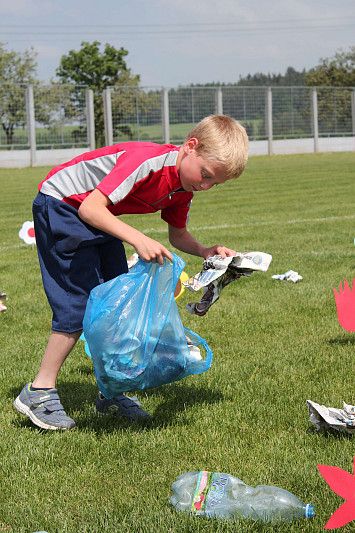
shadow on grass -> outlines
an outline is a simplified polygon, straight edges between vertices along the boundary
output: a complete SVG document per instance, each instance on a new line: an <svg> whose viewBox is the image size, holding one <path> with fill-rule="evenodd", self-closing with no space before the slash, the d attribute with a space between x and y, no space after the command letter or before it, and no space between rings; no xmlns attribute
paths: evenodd
<svg viewBox="0 0 355 533"><path fill-rule="evenodd" d="M338 431L335 429L331 428L325 429L318 431L316 427L314 426L315 427L311 427L307 428L306 432L310 434L314 434L318 435L318 436L326 439L333 438L337 438L341 440L351 440L353 439L355 434L355 430L354 429L354 433L348 433L340 431Z"/></svg>
<svg viewBox="0 0 355 533"><path fill-rule="evenodd" d="M84 384L76 382L63 382L58 385L58 390L63 405L68 415L75 419L77 426L77 430L92 430L96 433L108 433L129 428L134 431L140 431L173 425L191 425L189 410L198 405L208 405L220 402L224 397L221 391L210 389L205 385L199 385L181 381L179 382L143 391L133 391L127 394L132 397L137 394L139 396L143 394L147 397L159 396L160 401L158 407L156 407L151 419L143 419L132 422L120 416L109 415L105 416L99 416L94 413L95 402L98 389L96 384ZM13 419L13 426L31 428L40 432L45 431L32 424L28 417L22 415ZM22 387L9 389L9 395L15 398L21 391Z"/></svg>
<svg viewBox="0 0 355 533"><path fill-rule="evenodd" d="M344 337L345 336L340 336L336 337L333 339L328 340L328 343L331 345L345 345L343 346L350 345L355 345L355 333L352 333L354 334Z"/></svg>

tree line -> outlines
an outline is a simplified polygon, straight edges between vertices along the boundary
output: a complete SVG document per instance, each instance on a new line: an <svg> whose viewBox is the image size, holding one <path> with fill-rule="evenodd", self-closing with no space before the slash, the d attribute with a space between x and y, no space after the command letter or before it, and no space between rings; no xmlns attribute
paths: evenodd
<svg viewBox="0 0 355 533"><path fill-rule="evenodd" d="M123 117L128 118L136 112L137 92L139 92L139 103L148 121L150 109L155 109L160 97L159 91L153 90L146 92L139 90L140 76L132 74L126 63L128 51L123 48L118 49L107 43L102 49L100 41L82 42L80 50L71 50L61 58L60 63L56 71L56 79L51 81L50 89L39 81L36 72L37 64L36 60L37 54L32 48L22 53L7 49L0 42L0 117L2 128L6 135L7 144L12 145L15 127L26 127L26 118L23 103L25 85L31 85L35 87L36 111L36 121L50 127L55 118L59 98L65 116L71 118L79 117L82 109L83 86L93 90L96 139L97 146L102 146L104 142L104 129L102 91L108 87L129 87L137 91L125 91L114 93L115 110L122 116L118 120ZM226 88L259 87L271 86L276 87L324 86L339 87L355 87L355 45L347 51L337 51L333 57L320 59L319 64L309 70L296 71L291 65L284 74L262 73L249 74L234 83L225 83L191 84L190 89L221 87L224 89L224 111L231 112L233 103L229 102ZM191 117L191 110L187 105L185 110L181 107L182 93L188 89L184 86L169 91L169 109L172 123L175 115L180 122L191 122L209 114L211 107L209 99L214 98L213 90L201 103L198 110L200 117ZM80 127L72 132L73 136L78 135ZM76 89L70 88L67 84L75 85ZM249 91L249 98L253 98L253 93ZM256 105L255 114L259 112Z"/></svg>

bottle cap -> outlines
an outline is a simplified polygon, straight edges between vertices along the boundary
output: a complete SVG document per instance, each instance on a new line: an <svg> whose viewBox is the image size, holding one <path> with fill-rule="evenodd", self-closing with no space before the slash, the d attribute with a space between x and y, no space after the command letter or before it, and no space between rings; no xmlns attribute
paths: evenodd
<svg viewBox="0 0 355 533"><path fill-rule="evenodd" d="M305 509L305 517L309 518L313 518L315 513L315 510L314 505L308 504L306 504Z"/></svg>

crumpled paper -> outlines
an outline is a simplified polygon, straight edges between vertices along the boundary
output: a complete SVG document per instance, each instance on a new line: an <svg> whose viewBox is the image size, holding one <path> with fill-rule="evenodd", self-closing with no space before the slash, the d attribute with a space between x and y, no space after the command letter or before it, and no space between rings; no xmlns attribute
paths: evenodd
<svg viewBox="0 0 355 533"><path fill-rule="evenodd" d="M184 282L185 287L192 291L197 291L204 287L203 295L199 303L190 303L185 306L190 314L195 314L199 316L204 316L212 304L216 302L225 286L243 276L251 276L253 271L267 271L272 259L272 255L262 252L239 252L234 256L223 258L218 254L205 260L203 264L203 269L197 274Z"/></svg>
<svg viewBox="0 0 355 533"><path fill-rule="evenodd" d="M7 300L7 296L5 292L3 292L0 288L0 311L6 310L7 308L3 302Z"/></svg>
<svg viewBox="0 0 355 533"><path fill-rule="evenodd" d="M355 434L355 406L349 405L343 402L343 409L329 408L314 402L307 400L308 412L310 416L310 422L316 424L317 431L332 429L343 432Z"/></svg>
<svg viewBox="0 0 355 533"><path fill-rule="evenodd" d="M299 273L292 270L290 270L283 274L277 274L272 276L272 279L275 279L283 281L291 281L295 283L303 279L303 277L298 274Z"/></svg>
<svg viewBox="0 0 355 533"><path fill-rule="evenodd" d="M137 263L139 259L139 255L136 253L134 253L127 261L128 268L129 270Z"/></svg>

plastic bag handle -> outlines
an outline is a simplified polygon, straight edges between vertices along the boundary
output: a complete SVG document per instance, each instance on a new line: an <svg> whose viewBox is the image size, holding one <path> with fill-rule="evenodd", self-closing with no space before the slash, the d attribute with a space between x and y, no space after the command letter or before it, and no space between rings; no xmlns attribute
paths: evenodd
<svg viewBox="0 0 355 533"><path fill-rule="evenodd" d="M207 370L211 367L213 360L213 354L210 348L205 339L201 337L193 331L188 328L184 327L185 332L196 338L198 341L198 345L202 344L206 352L206 357L204 361L200 362L204 364L203 369L203 371L201 368L201 373Z"/></svg>

